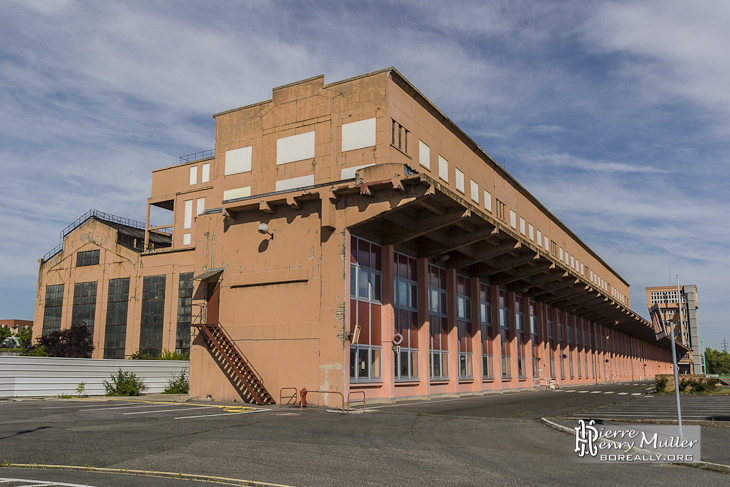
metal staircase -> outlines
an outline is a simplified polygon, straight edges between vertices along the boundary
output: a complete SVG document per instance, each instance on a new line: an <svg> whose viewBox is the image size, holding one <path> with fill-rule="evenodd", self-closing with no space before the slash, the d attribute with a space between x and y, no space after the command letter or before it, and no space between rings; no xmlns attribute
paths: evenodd
<svg viewBox="0 0 730 487"><path fill-rule="evenodd" d="M275 404L274 400L264 386L262 378L248 361L235 343L228 335L220 324L194 324L193 326L198 328L211 355L219 364L226 375L245 401L261 405L268 404Z"/></svg>

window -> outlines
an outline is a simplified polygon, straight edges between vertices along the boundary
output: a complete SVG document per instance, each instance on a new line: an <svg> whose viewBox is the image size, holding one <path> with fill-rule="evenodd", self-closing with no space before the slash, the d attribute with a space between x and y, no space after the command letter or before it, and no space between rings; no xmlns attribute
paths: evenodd
<svg viewBox="0 0 730 487"><path fill-rule="evenodd" d="M473 201L478 204L479 202L479 188L477 183L473 180L471 180L470 183L470 196L472 200Z"/></svg>
<svg viewBox="0 0 730 487"><path fill-rule="evenodd" d="M371 147L376 145L376 118L372 118L361 121L343 124L341 129L342 137L342 152Z"/></svg>
<svg viewBox="0 0 730 487"><path fill-rule="evenodd" d="M139 347L140 354L148 354L156 358L161 352L162 348L166 281L165 275L143 277L142 304Z"/></svg>
<svg viewBox="0 0 730 487"><path fill-rule="evenodd" d="M443 380L448 378L448 323L447 304L446 283L446 270L433 265L429 265L429 306L430 328L430 373L431 379L438 380Z"/></svg>
<svg viewBox="0 0 730 487"><path fill-rule="evenodd" d="M525 218L520 217L519 220L520 233L523 235L526 235L526 223L524 219Z"/></svg>
<svg viewBox="0 0 730 487"><path fill-rule="evenodd" d="M500 320L501 354L502 378L506 379L511 377L511 333L509 319L509 315L508 294L504 291L499 291L499 316Z"/></svg>
<svg viewBox="0 0 730 487"><path fill-rule="evenodd" d="M532 224L528 224L528 236L531 241L535 241L534 230L534 228ZM539 238L538 240L538 244L540 242Z"/></svg>
<svg viewBox="0 0 730 487"><path fill-rule="evenodd" d="M314 158L315 152L315 131L304 133L287 137L279 138L277 142L276 164L279 165Z"/></svg>
<svg viewBox="0 0 730 487"><path fill-rule="evenodd" d="M550 243L550 253L555 256L557 256L558 252L557 249L557 245L555 241L551 240ZM545 238L547 239L547 235Z"/></svg>
<svg viewBox="0 0 730 487"><path fill-rule="evenodd" d="M182 273L179 276L178 299L177 318L176 351L182 354L189 353L191 340L192 306L193 286L194 288L193 278L194 272Z"/></svg>
<svg viewBox="0 0 730 487"><path fill-rule="evenodd" d="M457 332L459 343L459 379L469 379L473 378L473 368L472 339L474 334L472 326L471 280L467 277L457 276Z"/></svg>
<svg viewBox="0 0 730 487"><path fill-rule="evenodd" d="M510 210L510 226L515 229L517 229L517 224L516 213L513 211L515 210Z"/></svg>
<svg viewBox="0 0 730 487"><path fill-rule="evenodd" d="M196 202L197 206L196 207L196 217L198 216L205 211L205 198L198 198Z"/></svg>
<svg viewBox="0 0 730 487"><path fill-rule="evenodd" d="M530 330L532 346L532 354L533 378L540 378L540 348L538 344L538 335L537 312L537 303L533 301L529 301L529 310Z"/></svg>
<svg viewBox="0 0 730 487"><path fill-rule="evenodd" d="M74 292L72 314L71 327L75 326L86 325L93 336L94 328L97 285L96 280L89 282L74 283Z"/></svg>
<svg viewBox="0 0 730 487"><path fill-rule="evenodd" d="M465 180L464 173L456 167L455 172L455 179L456 187L457 191L458 191L463 194L465 193Z"/></svg>
<svg viewBox="0 0 730 487"><path fill-rule="evenodd" d="M85 266L98 265L100 260L100 250L93 250L89 251L77 252L77 259L76 266L79 267Z"/></svg>
<svg viewBox="0 0 730 487"><path fill-rule="evenodd" d="M395 331L403 336L403 343L394 349L395 358L394 363L396 380L417 380L419 376L418 345L418 295L417 272L417 260L400 253L394 252L394 299Z"/></svg>
<svg viewBox="0 0 730 487"><path fill-rule="evenodd" d="M42 332L44 336L54 331L60 330L61 326L64 288L64 284L60 284L56 285L50 285L46 286L43 323L43 327Z"/></svg>
<svg viewBox="0 0 730 487"><path fill-rule="evenodd" d="M129 291L130 278L109 279L105 335L104 359L123 359L125 354L126 335Z"/></svg>
<svg viewBox="0 0 730 487"><path fill-rule="evenodd" d="M191 166L189 170L189 185L193 185L197 184L197 166Z"/></svg>
<svg viewBox="0 0 730 487"><path fill-rule="evenodd" d="M526 353L525 355L526 342L525 323L523 309L523 299L519 296L515 296L516 335L517 351L517 358L518 378L526 378Z"/></svg>
<svg viewBox="0 0 730 487"><path fill-rule="evenodd" d="M439 178L445 181L446 182L448 182L448 161L440 155L439 155L438 159L439 165Z"/></svg>
<svg viewBox="0 0 730 487"><path fill-rule="evenodd" d="M480 283L480 321L482 348L482 373L483 379L494 379L493 361L492 316L491 293L490 286Z"/></svg>
<svg viewBox="0 0 730 487"><path fill-rule="evenodd" d="M506 206L503 202L498 199L496 199L496 214L497 218L503 221L505 221L505 212Z"/></svg>
<svg viewBox="0 0 730 487"><path fill-rule="evenodd" d="M491 194L486 190L483 191L484 201L484 206L485 210L491 212L492 210L491 198Z"/></svg>
<svg viewBox="0 0 730 487"><path fill-rule="evenodd" d="M543 244L542 235L540 230L538 230L536 231L537 235L536 240L538 247L542 246ZM547 247L546 245L546 249L547 251Z"/></svg>
<svg viewBox="0 0 730 487"><path fill-rule="evenodd" d="M419 163L424 167L430 169L430 147L423 142L419 140Z"/></svg>
<svg viewBox="0 0 730 487"><path fill-rule="evenodd" d="M206 163L202 165L202 169L201 182L206 183L204 182L209 182L210 178L210 163Z"/></svg>
<svg viewBox="0 0 730 487"><path fill-rule="evenodd" d="M188 229L192 227L192 218L193 200L186 200L184 203L184 229Z"/></svg>
<svg viewBox="0 0 730 487"><path fill-rule="evenodd" d="M351 239L350 266L350 331L353 337L350 348L350 382L373 382L381 380L381 307L382 251L380 246L354 236Z"/></svg>
<svg viewBox="0 0 730 487"><path fill-rule="evenodd" d="M252 146L230 150L225 152L225 160L224 175L227 176L251 171L252 167Z"/></svg>
<svg viewBox="0 0 730 487"><path fill-rule="evenodd" d="M404 153L408 155L408 137L409 131L397 122L394 120L392 120L392 137L391 144L398 149Z"/></svg>

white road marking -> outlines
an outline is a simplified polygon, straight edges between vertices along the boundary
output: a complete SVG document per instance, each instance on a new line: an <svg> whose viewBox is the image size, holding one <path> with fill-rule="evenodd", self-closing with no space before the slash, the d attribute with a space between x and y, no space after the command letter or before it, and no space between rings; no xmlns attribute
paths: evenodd
<svg viewBox="0 0 730 487"><path fill-rule="evenodd" d="M603 392L599 390L595 391L590 392L593 394L600 394Z"/></svg>
<svg viewBox="0 0 730 487"><path fill-rule="evenodd" d="M111 410L131 408L156 407L160 407L164 405L162 404L145 404L141 405L128 405L124 406L104 407L91 409L87 409L84 411L103 410Z"/></svg>
<svg viewBox="0 0 730 487"><path fill-rule="evenodd" d="M629 393L625 392L619 392L618 395L626 395Z"/></svg>
<svg viewBox="0 0 730 487"><path fill-rule="evenodd" d="M189 409L205 409L207 406L188 406L186 407L177 407L173 409L161 410L142 411L132 412L128 412L122 414L124 415L150 414L166 412L179 411Z"/></svg>
<svg viewBox="0 0 730 487"><path fill-rule="evenodd" d="M245 414L261 412L267 411L271 411L271 409L255 409L257 410L250 411L234 412L205 415L186 416L173 418L176 420L181 419L186 419L201 418L219 416L225 416L239 414Z"/></svg>
<svg viewBox="0 0 730 487"><path fill-rule="evenodd" d="M17 482L31 482L17 487L60 487L94 487L87 484L76 484L57 482L25 479L9 478L0 478L0 484L4 483Z"/></svg>
<svg viewBox="0 0 730 487"><path fill-rule="evenodd" d="M604 394L614 394L614 392L612 391L605 391Z"/></svg>
<svg viewBox="0 0 730 487"><path fill-rule="evenodd" d="M642 394L640 393L633 393L630 395L635 396L639 396Z"/></svg>
<svg viewBox="0 0 730 487"><path fill-rule="evenodd" d="M589 393L589 391L585 390L583 391L578 391L578 393Z"/></svg>

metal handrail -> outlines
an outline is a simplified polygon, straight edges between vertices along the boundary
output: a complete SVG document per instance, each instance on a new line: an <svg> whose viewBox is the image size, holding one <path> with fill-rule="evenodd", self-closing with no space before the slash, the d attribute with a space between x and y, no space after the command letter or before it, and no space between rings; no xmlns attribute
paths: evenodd
<svg viewBox="0 0 730 487"><path fill-rule="evenodd" d="M91 209L65 228L60 233L60 244L43 256L42 261L45 262L63 250L64 246L64 238L88 220L92 218L96 218L102 221L119 224L142 230L146 230L146 223L102 212L95 209ZM172 234L172 229L165 231L168 229L161 229L160 232Z"/></svg>
<svg viewBox="0 0 730 487"><path fill-rule="evenodd" d="M206 150L182 156L179 156L180 164L186 163L204 159L213 158L215 154L215 149L209 149L211 150Z"/></svg>

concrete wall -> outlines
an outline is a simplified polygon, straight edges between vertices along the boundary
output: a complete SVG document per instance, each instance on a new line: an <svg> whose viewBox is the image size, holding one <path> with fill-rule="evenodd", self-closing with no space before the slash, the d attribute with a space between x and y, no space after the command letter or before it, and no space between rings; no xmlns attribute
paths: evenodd
<svg viewBox="0 0 730 487"><path fill-rule="evenodd" d="M181 369L188 369L188 361L146 360L108 360L46 357L0 356L0 397L22 397L55 396L62 394L77 394L76 389L80 382L85 382L85 390L87 395L106 395L102 380L110 381L111 374L116 374L118 370L134 372L149 388L148 393L160 393L167 387L169 379L180 374Z"/></svg>

